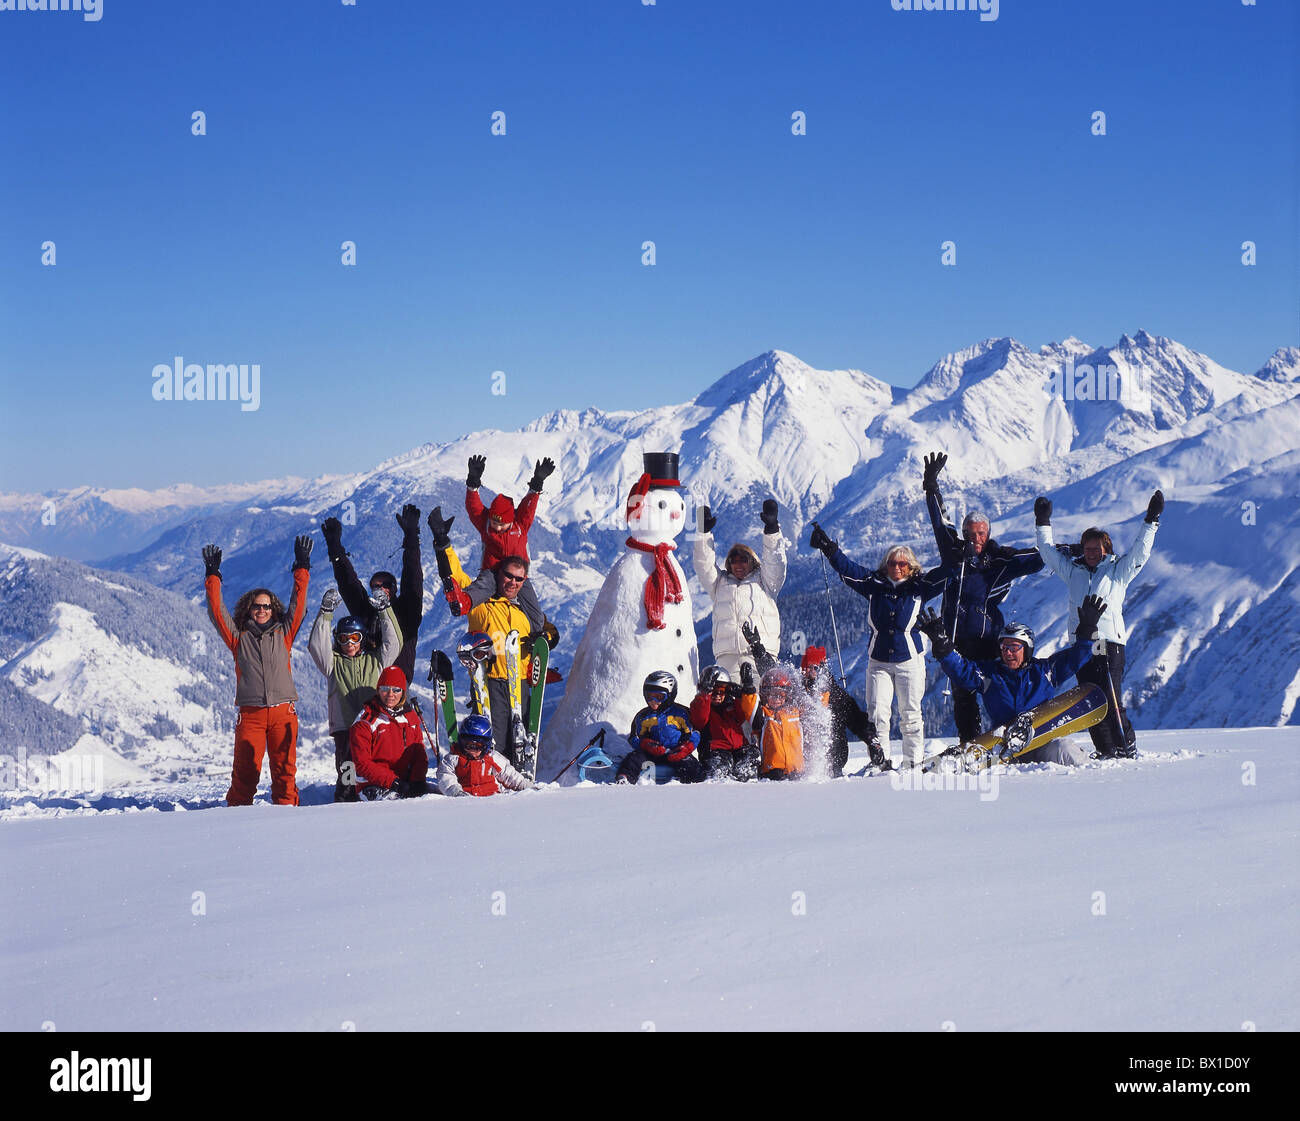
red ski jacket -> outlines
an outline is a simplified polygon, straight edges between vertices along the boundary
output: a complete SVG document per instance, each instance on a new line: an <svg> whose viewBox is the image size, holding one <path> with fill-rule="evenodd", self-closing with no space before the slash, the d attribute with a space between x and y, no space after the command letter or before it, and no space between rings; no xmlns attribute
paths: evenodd
<svg viewBox="0 0 1300 1121"><path fill-rule="evenodd" d="M397 713L389 713L375 696L365 706L352 726L349 740L352 761L356 772L358 789L371 783L388 790L396 780L417 781L425 779L428 767L423 728L419 714L406 703Z"/></svg>

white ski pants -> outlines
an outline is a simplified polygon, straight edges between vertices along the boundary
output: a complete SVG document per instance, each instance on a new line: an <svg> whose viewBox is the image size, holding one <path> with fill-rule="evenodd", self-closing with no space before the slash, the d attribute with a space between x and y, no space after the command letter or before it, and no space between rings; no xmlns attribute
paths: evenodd
<svg viewBox="0 0 1300 1121"><path fill-rule="evenodd" d="M914 765L923 762L925 750L922 711L922 700L926 684L926 669L923 655L900 662L887 662L868 659L866 686L867 710L876 726L886 757L893 758L890 747L890 714L895 692L898 698L899 724L902 737L902 757L909 759Z"/></svg>

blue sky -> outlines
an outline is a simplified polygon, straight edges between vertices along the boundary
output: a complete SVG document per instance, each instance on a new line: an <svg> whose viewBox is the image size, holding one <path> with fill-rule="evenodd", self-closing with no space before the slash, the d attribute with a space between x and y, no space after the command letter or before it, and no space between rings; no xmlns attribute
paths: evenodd
<svg viewBox="0 0 1300 1121"><path fill-rule="evenodd" d="M1254 371L1279 346L1300 344L1298 4L1231 0L1002 0L994 22L967 12L894 12L889 0L427 3L240 2L176 3L103 0L103 16L0 10L0 393L0 490L40 491L75 485L154 487L360 470L421 443L484 427L514 428L555 407L636 408L687 400L729 369L770 348L789 350L817 367L853 367L910 386L943 354L990 336L1012 335L1033 346L1072 334L1100 346L1141 328L1173 337L1240 371ZM153 368L180 355L188 362L260 364L261 406L153 400ZM357 243L357 266L340 264L342 241ZM191 135L192 111L207 113L207 135ZM957 266L940 264L943 241L956 242ZM1241 265L1244 240L1258 244L1256 266ZM491 113L506 113L506 136L491 135ZM1106 136L1091 135L1093 111L1106 112ZM44 241L56 243L57 265L40 264ZM807 114L806 136L791 134L794 111ZM645 240L656 242L656 264L641 264Z"/></svg>

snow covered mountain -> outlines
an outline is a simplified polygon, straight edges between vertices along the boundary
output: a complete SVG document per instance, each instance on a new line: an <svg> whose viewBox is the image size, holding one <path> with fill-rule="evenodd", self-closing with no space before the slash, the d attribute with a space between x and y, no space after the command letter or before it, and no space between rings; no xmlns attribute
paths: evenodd
<svg viewBox="0 0 1300 1121"><path fill-rule="evenodd" d="M896 390L862 370L816 370L786 352L772 350L732 370L689 402L635 412L554 411L513 433L479 430L450 443L424 445L358 475L145 494L81 491L45 496L7 496L0 504L0 535L23 544L46 538L119 571L198 604L201 598L200 548L210 540L224 545L227 586L287 587L292 538L337 515L360 573L400 567L400 534L393 517L405 502L458 514L452 537L468 564L478 557L478 540L463 512L465 462L472 453L488 456L484 487L521 498L536 458L549 455L558 465L543 494L531 539L538 595L563 632L554 663L565 671L606 572L623 547L622 506L645 451L677 450L684 487L717 515L719 543L758 538L760 499L776 496L786 537L798 542L781 605L788 635L798 630L809 643L832 644L820 561L806 546L809 521L816 517L852 557L874 563L887 545L908 542L924 560L936 554L920 488L922 456L939 448L951 456L941 481L949 510L983 509L1003 543L1031 544L1033 496L1052 495L1058 538L1075 538L1088 524L1108 527L1121 551L1132 540L1151 491L1161 486L1169 501L1152 560L1130 592L1125 614L1135 628L1127 659L1131 712L1140 728L1300 722L1300 639L1286 621L1294 617L1299 546L1293 501L1300 478L1300 348L1282 348L1254 375L1231 372L1175 341L1141 332L1100 349L1073 338L1032 351L1013 339L989 339L939 360L911 391ZM1041 575L1016 586L1007 607L1052 643L1063 639L1064 595L1056 578ZM851 685L860 695L861 601L837 585L833 592ZM429 577L420 650L450 649L464 625L447 614ZM51 631L71 639L91 623L71 609L60 609ZM307 625L331 576L318 548ZM937 673L927 707L932 734L947 724ZM88 718L96 693L62 693L62 710ZM695 588L701 654L708 654L708 597ZM33 698L45 696L12 661L3 675ZM57 526L40 525L41 502L57 506ZM98 674L89 642L81 670L89 678ZM305 660L299 688L317 676ZM199 608L193 630L211 632Z"/></svg>

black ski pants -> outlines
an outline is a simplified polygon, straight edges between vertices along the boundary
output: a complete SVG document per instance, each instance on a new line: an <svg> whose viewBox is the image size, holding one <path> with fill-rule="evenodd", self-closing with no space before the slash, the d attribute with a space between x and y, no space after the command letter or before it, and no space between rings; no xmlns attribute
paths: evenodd
<svg viewBox="0 0 1300 1121"><path fill-rule="evenodd" d="M982 730L982 722L978 692L962 688L951 682L955 725L959 741L966 744L980 735ZM957 651L969 661L997 659L1000 655L998 638L959 636L955 644Z"/></svg>
<svg viewBox="0 0 1300 1121"><path fill-rule="evenodd" d="M509 697L509 688L506 679L489 677L487 683L493 733L493 748L507 758L513 768L519 765L512 738L512 728L513 712ZM529 703L530 691L527 680L520 682L521 694L521 710L526 720Z"/></svg>
<svg viewBox="0 0 1300 1121"><path fill-rule="evenodd" d="M638 748L630 752L619 766L617 777L635 783L639 780L643 765L648 762L663 763L673 768L676 778L683 783L696 783L704 781L705 775L703 767L694 755L689 755L679 762L671 762L662 758L656 759Z"/></svg>
<svg viewBox="0 0 1300 1121"><path fill-rule="evenodd" d="M1103 721L1088 730L1098 756L1114 756L1122 745L1135 748L1136 736L1123 703L1123 688L1122 684L1125 662L1125 645L1106 641L1104 656L1095 655L1077 674L1078 682L1096 684L1104 691L1111 710ZM1106 675L1109 664L1109 681ZM1118 712L1114 711L1118 702Z"/></svg>

